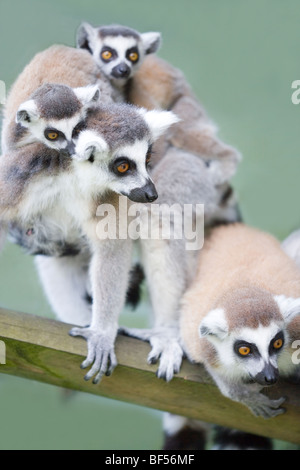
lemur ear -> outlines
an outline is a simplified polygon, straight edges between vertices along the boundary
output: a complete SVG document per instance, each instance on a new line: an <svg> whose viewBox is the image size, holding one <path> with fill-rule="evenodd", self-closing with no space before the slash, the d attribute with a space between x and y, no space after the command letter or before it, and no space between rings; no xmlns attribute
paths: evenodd
<svg viewBox="0 0 300 470"><path fill-rule="evenodd" d="M172 112L168 111L164 111L154 110L148 111L142 108L138 111L141 113L150 129L153 139L153 141L157 140L170 126L180 121L180 119Z"/></svg>
<svg viewBox="0 0 300 470"><path fill-rule="evenodd" d="M281 243L282 248L289 257L293 259L299 268L300 268L300 230L297 230L293 232Z"/></svg>
<svg viewBox="0 0 300 470"><path fill-rule="evenodd" d="M100 96L100 91L97 85L89 85L85 87L74 88L74 92L84 107L88 109L98 103Z"/></svg>
<svg viewBox="0 0 300 470"><path fill-rule="evenodd" d="M281 313L284 318L284 319L288 324L295 317L299 315L300 315L300 298L295 298L287 297L283 295L276 295L278 296L274 296L274 299L277 303L279 307Z"/></svg>
<svg viewBox="0 0 300 470"><path fill-rule="evenodd" d="M149 32L141 34L141 36L145 54L155 53L159 48L161 44L161 34L158 32Z"/></svg>
<svg viewBox="0 0 300 470"><path fill-rule="evenodd" d="M94 42L96 38L97 34L97 29L93 27L93 26L86 22L83 22L79 27L77 31L76 38L76 42L77 48L85 49L87 50L92 54L93 54Z"/></svg>
<svg viewBox="0 0 300 470"><path fill-rule="evenodd" d="M225 311L220 308L216 308L218 309L211 310L205 317L201 323L199 327L199 334L201 338L208 336L215 336L222 340L227 336L228 332L228 326L225 315Z"/></svg>
<svg viewBox="0 0 300 470"><path fill-rule="evenodd" d="M20 105L16 115L16 123L19 123L26 127L28 127L32 122L36 121L39 117L39 113L37 109L37 107L34 101L35 100L28 100Z"/></svg>
<svg viewBox="0 0 300 470"><path fill-rule="evenodd" d="M75 150L75 154L72 158L78 161L85 161L90 159L96 155L101 157L101 154L106 155L108 150L108 146L105 140L98 134L94 132L89 130L85 130L80 133L76 146Z"/></svg>

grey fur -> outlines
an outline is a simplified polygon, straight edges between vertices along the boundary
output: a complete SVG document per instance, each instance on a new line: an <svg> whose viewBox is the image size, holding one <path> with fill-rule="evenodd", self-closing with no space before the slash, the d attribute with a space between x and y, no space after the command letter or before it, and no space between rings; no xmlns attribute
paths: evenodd
<svg viewBox="0 0 300 470"><path fill-rule="evenodd" d="M72 89L68 86L60 84L44 84L33 93L31 97L36 103L40 116L41 117L49 120L54 119L56 120L70 118L80 111L82 105Z"/></svg>
<svg viewBox="0 0 300 470"><path fill-rule="evenodd" d="M103 137L112 152L119 148L128 144L131 145L138 140L148 139L150 145L151 137L150 130L146 123L141 117L136 107L128 104L113 104L108 106L102 106L95 109L88 118L86 124L87 129L96 131Z"/></svg>
<svg viewBox="0 0 300 470"><path fill-rule="evenodd" d="M198 257L200 250L192 251L186 251L186 238L179 240L174 239L168 240L141 240L142 263L144 267L150 295L154 318L154 329L144 330L133 328L120 328L122 333L151 343L152 349L148 356L148 363L152 364L160 361L157 376L168 381L179 371L183 355L183 351L180 345L179 330L179 311L181 298L194 277ZM228 183L225 184L224 179L229 179L231 175L226 174L226 163L221 160L212 162L208 167L203 160L196 156L171 147L162 160L153 171L153 177L159 196L157 203L170 206L177 203L181 205L190 204L195 209L197 204L205 204L205 227L208 228L220 222L231 223L237 221L240 216L234 194L224 199L224 192L228 194Z"/></svg>
<svg viewBox="0 0 300 470"><path fill-rule="evenodd" d="M101 38L103 38L109 36L115 36L132 37L139 41L140 37L140 33L139 33L135 30L128 27L116 24L115 25L113 24L114 25L105 26L101 26L98 28L98 33Z"/></svg>

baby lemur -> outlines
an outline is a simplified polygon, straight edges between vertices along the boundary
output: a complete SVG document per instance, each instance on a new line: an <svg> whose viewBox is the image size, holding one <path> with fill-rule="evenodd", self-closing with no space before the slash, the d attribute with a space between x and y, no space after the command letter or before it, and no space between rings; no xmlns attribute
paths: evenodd
<svg viewBox="0 0 300 470"><path fill-rule="evenodd" d="M199 258L198 272L192 285L183 297L180 324L181 336L184 350L192 361L204 364L222 393L227 397L244 404L255 414L266 418L276 416L283 412L281 406L285 399L272 400L260 392L265 387L275 384L280 376L285 377L294 374L299 367L292 362L292 342L300 336L300 271L295 262L284 252L279 243L270 235L241 224L235 224L216 228L206 242Z"/></svg>
<svg viewBox="0 0 300 470"><path fill-rule="evenodd" d="M59 150L73 150L72 145L89 111L96 104L101 92L101 103L111 103L112 88L108 80L102 75L88 52L69 47L57 45L37 54L21 73L10 90L5 104L2 131L2 154L6 154L8 150L20 147L34 142L41 141L47 146ZM74 89L71 94L70 87Z"/></svg>
<svg viewBox="0 0 300 470"><path fill-rule="evenodd" d="M181 119L164 136L156 146L158 150L159 159L170 145L188 152L207 158L222 158L230 166L235 167L241 157L235 149L223 143L217 136L217 129L215 125L209 118L204 109L193 93L182 72L154 54L159 48L161 43L161 35L157 32L140 33L134 29L118 25L101 26L96 28L86 22L79 27L77 34L77 46L90 52L101 71L110 81L113 87L121 92L120 99L148 109L160 109L171 110Z"/></svg>

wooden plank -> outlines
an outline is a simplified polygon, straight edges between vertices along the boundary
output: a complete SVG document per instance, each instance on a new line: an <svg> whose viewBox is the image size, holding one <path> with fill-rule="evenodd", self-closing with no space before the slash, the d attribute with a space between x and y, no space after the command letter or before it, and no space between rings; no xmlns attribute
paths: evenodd
<svg viewBox="0 0 300 470"><path fill-rule="evenodd" d="M281 383L268 390L268 394L278 398L282 396L288 396L285 414L269 420L254 417L244 406L223 397L202 366L191 364L185 360L179 374L168 384L155 376L156 366L146 364L146 358L150 348L148 344L134 339L121 336L117 337L116 352L119 364L111 377L104 377L99 386L83 380L85 373L79 367L86 353L86 344L84 340L67 336L71 326L44 318L0 309L0 339L6 344L6 365L0 365L0 373L13 375L87 393L103 396L165 411L266 436L300 444L300 404L299 387L293 384Z"/></svg>

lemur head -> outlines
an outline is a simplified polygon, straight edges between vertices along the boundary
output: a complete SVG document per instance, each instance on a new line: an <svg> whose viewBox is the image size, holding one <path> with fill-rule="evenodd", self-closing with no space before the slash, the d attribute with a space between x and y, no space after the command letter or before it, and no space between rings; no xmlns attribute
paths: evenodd
<svg viewBox="0 0 300 470"><path fill-rule="evenodd" d="M295 316L300 314L300 299L289 298L282 295L273 297L268 291L256 288L240 288L224 297L221 306L210 311L201 322L199 329L200 338L206 338L212 345L217 356L218 371L222 372L222 365L226 374L239 379L247 383L255 382L262 386L272 385L276 383L281 370L286 372L288 368L292 369L292 363L290 355L287 349L289 341L287 326Z"/></svg>
<svg viewBox="0 0 300 470"><path fill-rule="evenodd" d="M77 47L87 49L93 56L101 70L115 85L123 86L133 75L141 65L145 56L158 50L161 40L161 35L157 32L140 33L130 28L118 25L104 26L96 28L87 23L83 23L79 28L77 34Z"/></svg>
<svg viewBox="0 0 300 470"><path fill-rule="evenodd" d="M98 87L94 85L72 89L68 86L59 84L44 84L35 91L31 96L29 100L21 104L17 112L16 119L17 124L27 129L30 133L29 140L25 139L30 143L38 141L43 143L48 147L58 150L63 150L72 155L75 150L75 146L79 133L85 126L85 120L90 110L93 109L98 102L100 94Z"/></svg>
<svg viewBox="0 0 300 470"><path fill-rule="evenodd" d="M148 171L151 158L152 143L170 126L179 120L172 112L162 111L148 111L136 108L130 105L115 105L100 107L87 121L87 130L81 131L76 148L76 153L73 158L83 162L85 168L89 167L93 173L93 177L95 181L95 187L100 187L102 182L104 188L126 196L132 201L145 203L155 201L158 196ZM85 171L82 166L80 171Z"/></svg>

